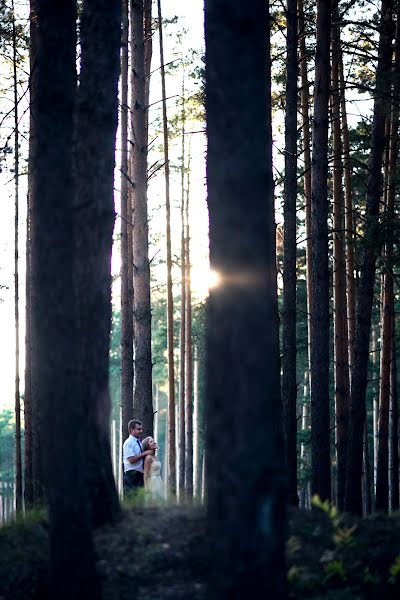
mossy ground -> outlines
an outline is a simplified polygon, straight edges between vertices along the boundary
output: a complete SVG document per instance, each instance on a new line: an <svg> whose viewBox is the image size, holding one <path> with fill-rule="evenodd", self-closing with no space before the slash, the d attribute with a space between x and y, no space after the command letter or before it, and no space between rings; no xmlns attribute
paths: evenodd
<svg viewBox="0 0 400 600"><path fill-rule="evenodd" d="M154 600L206 600L205 583L208 565L206 546L206 528L204 512L200 507L182 507L148 508L134 506L124 508L122 518L114 525L99 529L95 535L98 571L102 584L103 600L123 600L134 597L150 597ZM365 598L382 600L400 598L400 515L373 517L359 520L337 514L329 509L317 509L310 512L290 510L287 546L287 562L290 598L349 599ZM0 600L45 600L47 595L47 527L45 518L41 514L24 522L0 528Z"/></svg>

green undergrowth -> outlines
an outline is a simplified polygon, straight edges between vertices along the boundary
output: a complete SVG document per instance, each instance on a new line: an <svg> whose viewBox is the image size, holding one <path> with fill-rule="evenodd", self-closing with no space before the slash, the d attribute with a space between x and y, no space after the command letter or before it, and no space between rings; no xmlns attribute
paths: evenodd
<svg viewBox="0 0 400 600"><path fill-rule="evenodd" d="M316 499L314 511L288 510L287 571L290 598L350 599L365 598L382 600L400 598L400 515L384 516L379 515L364 519L357 519L338 514L335 508ZM206 551L205 517L202 507L182 507L167 505L161 508L144 507L142 502L134 500L124 505L121 518L114 525L101 528L95 534L97 568L101 582L103 600L129 600L134 589L136 598L149 595L154 600L206 600L205 582L208 566ZM43 513L31 513L26 520L0 528L0 600L47 600L47 523Z"/></svg>

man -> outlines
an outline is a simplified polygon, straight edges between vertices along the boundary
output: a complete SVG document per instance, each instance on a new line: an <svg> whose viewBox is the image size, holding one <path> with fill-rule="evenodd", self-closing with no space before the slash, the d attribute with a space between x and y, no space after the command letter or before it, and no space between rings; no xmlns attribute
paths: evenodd
<svg viewBox="0 0 400 600"><path fill-rule="evenodd" d="M124 475L123 481L125 493L135 491L144 486L144 460L147 455L152 454L152 450L143 451L140 439L143 434L143 430L142 423L137 420L131 420L128 424L129 437L126 440L123 445L123 453Z"/></svg>

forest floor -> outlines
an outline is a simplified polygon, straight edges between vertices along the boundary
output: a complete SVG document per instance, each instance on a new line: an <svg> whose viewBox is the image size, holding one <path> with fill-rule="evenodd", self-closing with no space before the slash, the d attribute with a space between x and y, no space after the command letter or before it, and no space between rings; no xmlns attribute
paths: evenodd
<svg viewBox="0 0 400 600"><path fill-rule="evenodd" d="M287 544L287 563L290 598L351 599L363 598L384 600L400 598L400 515L371 517L366 519L357 519L338 515L330 507L321 505L319 509L308 511L290 510ZM163 509L136 507L124 508L122 517L115 525L99 529L95 535L98 572L102 581L103 600L126 600L133 597L147 597L153 600L206 600L205 581L207 570L205 523L204 511L200 508L168 507ZM47 528L45 519L35 517L24 523L8 525L0 529L0 600L45 600L47 596Z"/></svg>

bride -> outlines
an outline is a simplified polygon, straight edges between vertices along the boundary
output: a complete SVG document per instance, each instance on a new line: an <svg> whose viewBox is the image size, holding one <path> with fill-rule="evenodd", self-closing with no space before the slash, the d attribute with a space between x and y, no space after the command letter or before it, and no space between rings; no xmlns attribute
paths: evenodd
<svg viewBox="0 0 400 600"><path fill-rule="evenodd" d="M164 500L164 488L160 473L161 473L161 464L156 455L157 445L156 441L150 436L147 436L142 442L143 453L148 450L153 451L153 454L147 455L144 462L144 485L147 497L150 503L156 503Z"/></svg>

